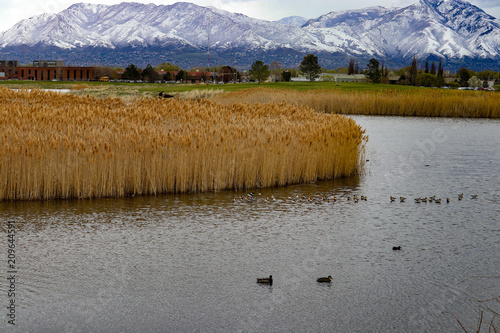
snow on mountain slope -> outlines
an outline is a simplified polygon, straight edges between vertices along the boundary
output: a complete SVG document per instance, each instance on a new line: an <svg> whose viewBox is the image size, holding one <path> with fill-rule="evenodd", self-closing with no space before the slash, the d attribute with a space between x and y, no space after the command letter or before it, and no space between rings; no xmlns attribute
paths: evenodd
<svg viewBox="0 0 500 333"><path fill-rule="evenodd" d="M115 5L103 5L78 3L56 14L44 14L20 21L10 29L0 34L0 49L19 46L38 48L42 46L54 47L64 50L76 50L88 47L99 47L110 51L128 47L182 49L200 53L207 52L210 37L210 49L221 53L245 50L259 52L267 52L271 50L288 50L301 53L314 52L364 57L375 56L390 59L407 59L413 56L424 57L431 55L451 59L459 59L463 57L496 59L500 57L500 21L487 14L479 8L463 0L422 0L403 8L370 7L364 9L329 13L304 23L304 17L289 17L276 22L261 20L211 7L203 7L189 3L178 3L171 5L161 5L126 2Z"/></svg>
<svg viewBox="0 0 500 333"><path fill-rule="evenodd" d="M303 26L307 21L307 19L303 17L299 16L289 16L291 17L286 17L280 20L274 22L286 25L294 26L299 27Z"/></svg>

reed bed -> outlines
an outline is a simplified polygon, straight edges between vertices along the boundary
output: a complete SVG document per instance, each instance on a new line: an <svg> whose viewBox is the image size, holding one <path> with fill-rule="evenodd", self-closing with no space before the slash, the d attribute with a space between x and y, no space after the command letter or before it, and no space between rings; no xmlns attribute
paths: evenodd
<svg viewBox="0 0 500 333"><path fill-rule="evenodd" d="M189 91L181 92L176 94L176 97L183 99L188 99L197 100L208 99L216 95L225 92L221 89L194 89Z"/></svg>
<svg viewBox="0 0 500 333"><path fill-rule="evenodd" d="M102 99L34 90L17 92L0 87L0 200L35 200L39 199L117 197L131 195L192 192L279 186L357 174L362 166L364 147L367 140L363 130L353 120L343 116L317 113L310 108L282 103L221 105L216 102L173 99L163 100L144 98L128 103L119 98Z"/></svg>
<svg viewBox="0 0 500 333"><path fill-rule="evenodd" d="M366 91L318 90L300 91L281 89L258 88L260 89L249 89L215 95L210 99L217 102L230 104L235 102L262 103L271 102L296 104L310 107L319 112L336 114L365 115L403 116L446 117L481 118L500 118L500 94L493 92L463 91L436 89L416 89L401 91L392 90Z"/></svg>

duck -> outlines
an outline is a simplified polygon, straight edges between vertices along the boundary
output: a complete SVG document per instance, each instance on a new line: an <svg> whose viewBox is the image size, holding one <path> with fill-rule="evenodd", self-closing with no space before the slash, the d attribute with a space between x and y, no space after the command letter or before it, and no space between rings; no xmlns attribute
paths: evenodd
<svg viewBox="0 0 500 333"><path fill-rule="evenodd" d="M448 199L447 197L446 202L449 203L450 201L449 197Z"/></svg>
<svg viewBox="0 0 500 333"><path fill-rule="evenodd" d="M391 249L396 250L401 250L401 246L393 246L393 248Z"/></svg>
<svg viewBox="0 0 500 333"><path fill-rule="evenodd" d="M273 278L271 274L268 278L257 278L257 283L263 284L267 284L272 285L273 282Z"/></svg>
<svg viewBox="0 0 500 333"><path fill-rule="evenodd" d="M477 193L476 195L471 195L471 199L477 199L478 197Z"/></svg>
<svg viewBox="0 0 500 333"><path fill-rule="evenodd" d="M406 198L404 197L400 197L400 202L405 202Z"/></svg>
<svg viewBox="0 0 500 333"><path fill-rule="evenodd" d="M390 196L390 201L393 202L397 199L396 198L392 196Z"/></svg>
<svg viewBox="0 0 500 333"><path fill-rule="evenodd" d="M462 200L463 199L463 195L465 194L462 193L458 195L458 200Z"/></svg>
<svg viewBox="0 0 500 333"><path fill-rule="evenodd" d="M317 282L324 283L330 283L332 278L330 274L328 277L321 277L317 279Z"/></svg>

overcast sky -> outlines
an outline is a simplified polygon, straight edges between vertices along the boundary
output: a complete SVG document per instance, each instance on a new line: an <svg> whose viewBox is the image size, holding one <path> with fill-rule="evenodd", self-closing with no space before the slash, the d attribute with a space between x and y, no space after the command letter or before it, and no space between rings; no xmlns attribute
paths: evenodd
<svg viewBox="0 0 500 333"><path fill-rule="evenodd" d="M305 0L200 0L183 0L203 6L212 6L232 12L241 13L256 18L274 21L289 16L302 16L306 18L314 18L333 11L364 8L369 6L402 7L415 3L420 0ZM89 0L85 1L69 0L0 0L0 32L7 30L20 20L44 13L58 13L75 3L84 2L88 3L113 4L124 2L120 0ZM469 2L481 8L490 15L500 18L500 0L470 0ZM168 5L180 1L158 0L136 0L133 2L150 3Z"/></svg>

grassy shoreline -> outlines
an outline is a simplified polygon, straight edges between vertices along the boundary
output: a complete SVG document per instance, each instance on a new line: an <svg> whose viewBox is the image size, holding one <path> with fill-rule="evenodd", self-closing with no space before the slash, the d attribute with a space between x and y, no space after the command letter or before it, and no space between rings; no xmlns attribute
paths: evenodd
<svg viewBox="0 0 500 333"><path fill-rule="evenodd" d="M296 91L261 88L259 89L250 89L214 95L211 100L224 104L229 104L237 102L254 103L262 103L269 102L295 104L309 107L321 113L356 115L395 116L442 117L483 118L500 118L500 94L488 92L466 91L454 91L438 89L427 89L399 91L395 90L363 91L349 90L334 90Z"/></svg>
<svg viewBox="0 0 500 333"><path fill-rule="evenodd" d="M500 94L496 92L472 91L465 91L382 84L357 83L305 82L256 83L213 85L128 83L110 82L63 82L41 81L2 81L0 86L21 89L71 89L70 94L103 98L120 98L129 102L145 97L156 98L160 92L165 92L182 99L191 99L195 100L208 99L224 104L229 104L237 102L260 103L275 102L301 105L310 107L319 112L356 115L401 116L486 118L500 118Z"/></svg>

